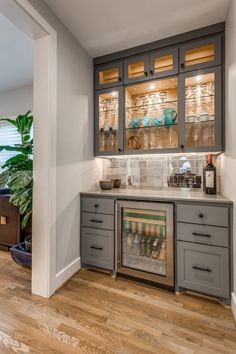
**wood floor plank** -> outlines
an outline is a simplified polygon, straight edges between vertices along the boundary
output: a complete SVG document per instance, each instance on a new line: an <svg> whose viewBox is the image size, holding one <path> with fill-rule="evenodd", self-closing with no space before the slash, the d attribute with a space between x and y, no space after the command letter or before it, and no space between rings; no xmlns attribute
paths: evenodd
<svg viewBox="0 0 236 354"><path fill-rule="evenodd" d="M192 294L184 294L176 295L171 292L151 286L141 284L122 278L113 279L110 275L95 271L87 270L81 270L50 299L46 299L35 296L30 293L31 276L30 271L22 268L12 262L8 253L0 251L0 354L18 353L49 354L164 354L236 354L236 330L230 309L214 300L199 297Z"/></svg>

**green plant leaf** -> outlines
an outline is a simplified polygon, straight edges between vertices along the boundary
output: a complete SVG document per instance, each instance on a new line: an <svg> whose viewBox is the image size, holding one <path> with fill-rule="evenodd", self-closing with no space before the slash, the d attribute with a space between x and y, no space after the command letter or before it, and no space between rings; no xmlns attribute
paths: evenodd
<svg viewBox="0 0 236 354"><path fill-rule="evenodd" d="M32 202L33 180L33 162L32 158L33 150L33 139L30 140L30 134L33 122L33 117L30 111L23 115L19 115L15 120L8 118L0 118L0 121L5 121L15 126L21 137L21 143L13 146L0 146L0 151L13 151L19 154L7 160L3 166L4 170L0 175L0 187L8 186L11 194L10 202L18 208L20 213L23 217L21 227L25 228L32 212Z"/></svg>
<svg viewBox="0 0 236 354"><path fill-rule="evenodd" d="M23 230L26 226L28 222L29 218L32 213L32 211L31 211L25 215L21 223L21 227Z"/></svg>
<svg viewBox="0 0 236 354"><path fill-rule="evenodd" d="M9 179L9 172L7 171L3 171L0 175L0 188L2 189L6 187Z"/></svg>
<svg viewBox="0 0 236 354"><path fill-rule="evenodd" d="M29 138L30 140L30 135L26 134L25 136L24 134L23 141L24 143L28 142Z"/></svg>
<svg viewBox="0 0 236 354"><path fill-rule="evenodd" d="M4 123L4 121L9 123L13 125L17 128L18 128L18 127L17 123L15 119L5 118L0 118L0 122L3 121Z"/></svg>
<svg viewBox="0 0 236 354"><path fill-rule="evenodd" d="M23 154L27 155L31 155L33 153L33 149L31 144L26 144L24 145L19 145L11 146L7 145L5 146L0 146L0 151L4 151L2 150L8 151L21 152Z"/></svg>
<svg viewBox="0 0 236 354"><path fill-rule="evenodd" d="M12 191L17 190L23 189L29 185L32 181L33 177L33 172L29 170L30 171L18 171L10 175L8 183L9 187Z"/></svg>

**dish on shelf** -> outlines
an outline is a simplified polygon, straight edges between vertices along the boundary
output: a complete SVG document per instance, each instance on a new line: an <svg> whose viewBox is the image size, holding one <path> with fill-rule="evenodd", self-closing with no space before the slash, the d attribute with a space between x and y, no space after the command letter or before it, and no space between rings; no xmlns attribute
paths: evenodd
<svg viewBox="0 0 236 354"><path fill-rule="evenodd" d="M104 181L99 181L100 188L103 190L111 190L113 188L114 182L110 180L111 181L107 181L103 180Z"/></svg>
<svg viewBox="0 0 236 354"><path fill-rule="evenodd" d="M113 183L113 187L116 188L120 188L121 186L121 179L112 179Z"/></svg>
<svg viewBox="0 0 236 354"><path fill-rule="evenodd" d="M163 111L164 115L164 121L165 125L171 125L175 124L176 119L177 117L177 113L175 109L171 108L167 108Z"/></svg>
<svg viewBox="0 0 236 354"><path fill-rule="evenodd" d="M209 114L206 112L204 112L199 115L199 120L202 122L204 122L208 120L209 118Z"/></svg>
<svg viewBox="0 0 236 354"><path fill-rule="evenodd" d="M137 150L141 148L142 146L140 138L137 136L133 136L129 137L127 144L129 149L132 150Z"/></svg>
<svg viewBox="0 0 236 354"><path fill-rule="evenodd" d="M196 121L197 120L197 116L193 113L192 112L188 114L186 118L186 120L188 123L192 123Z"/></svg>

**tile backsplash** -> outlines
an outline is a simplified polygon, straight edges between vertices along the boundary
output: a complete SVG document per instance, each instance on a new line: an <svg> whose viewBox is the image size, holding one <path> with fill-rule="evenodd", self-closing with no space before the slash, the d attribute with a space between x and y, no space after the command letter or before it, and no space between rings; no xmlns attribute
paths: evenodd
<svg viewBox="0 0 236 354"><path fill-rule="evenodd" d="M186 155L170 155L130 157L103 159L103 179L121 178L122 182L122 186L124 187L128 185L128 177L131 176L132 184L134 187L149 188L147 189L156 188L163 188L168 187L167 181L167 177L175 174L176 173L180 173L187 168L191 170L191 173L202 176L203 168L206 162L206 154L188 154ZM220 169L219 162L220 164L219 158L215 157L214 162L217 168L218 180L218 192L220 188L220 177L219 175Z"/></svg>

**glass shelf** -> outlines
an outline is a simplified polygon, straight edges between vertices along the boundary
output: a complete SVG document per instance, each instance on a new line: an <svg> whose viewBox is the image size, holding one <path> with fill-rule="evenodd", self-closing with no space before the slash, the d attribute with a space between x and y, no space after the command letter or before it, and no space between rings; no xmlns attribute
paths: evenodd
<svg viewBox="0 0 236 354"><path fill-rule="evenodd" d="M103 109L99 110L99 113L104 113L113 112L117 114L119 113L119 109L117 108L114 109L102 110Z"/></svg>
<svg viewBox="0 0 236 354"><path fill-rule="evenodd" d="M185 101L194 100L192 99L200 100L208 98L213 98L216 96L213 94L210 95L198 96L197 95L192 97L186 98L185 97Z"/></svg>
<svg viewBox="0 0 236 354"><path fill-rule="evenodd" d="M132 131L146 129L159 129L168 128L176 126L178 126L178 123L174 123L176 124L168 125L152 126L144 127L140 127L136 128L126 127L126 130Z"/></svg>
<svg viewBox="0 0 236 354"><path fill-rule="evenodd" d="M145 270L146 272L163 275L164 277L166 274L166 261L164 260L160 260L138 255L139 256L133 255L131 254L123 251L122 256L122 262L124 266L132 268L139 270Z"/></svg>
<svg viewBox="0 0 236 354"><path fill-rule="evenodd" d="M154 103L146 104L139 105L129 106L125 108L126 110L138 108L147 107L152 107L158 105L162 105L174 103L178 104L178 100L173 100L169 101L159 102Z"/></svg>

